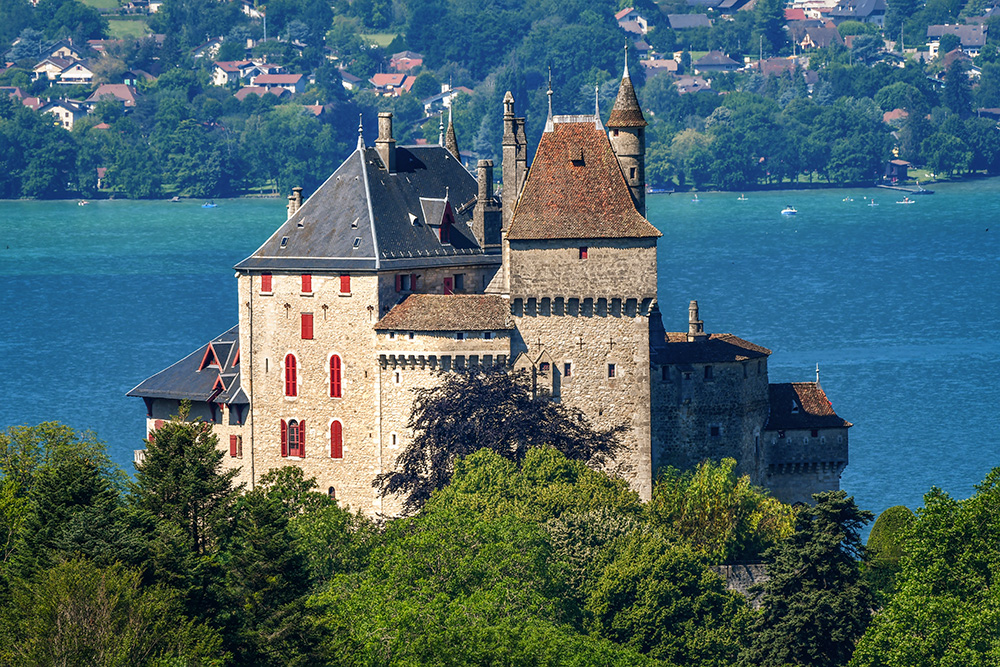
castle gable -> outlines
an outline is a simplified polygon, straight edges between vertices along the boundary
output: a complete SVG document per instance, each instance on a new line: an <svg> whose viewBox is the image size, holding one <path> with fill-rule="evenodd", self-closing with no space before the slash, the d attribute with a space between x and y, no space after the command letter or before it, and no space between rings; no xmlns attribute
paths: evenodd
<svg viewBox="0 0 1000 667"><path fill-rule="evenodd" d="M469 226L478 188L475 178L443 148L436 146L395 148L395 173L387 173L375 148L357 149L298 210L251 256L237 265L237 270L378 270L460 263L499 263L497 257L485 257ZM441 216L446 204L450 205L454 221L445 240L440 235ZM427 200L441 201L440 211L433 220L427 218Z"/></svg>
<svg viewBox="0 0 1000 667"><path fill-rule="evenodd" d="M770 384L769 389L770 415L765 430L771 431L793 429L844 428L853 425L838 416L834 411L830 402L821 386L814 382Z"/></svg>
<svg viewBox="0 0 1000 667"><path fill-rule="evenodd" d="M700 341L688 342L688 333L666 332L666 345L660 351L659 364L718 363L742 361L765 358L771 354L771 350L750 342L731 334L712 334Z"/></svg>
<svg viewBox="0 0 1000 667"><path fill-rule="evenodd" d="M375 330L416 331L495 331L513 329L508 300L498 295L456 295L412 294L394 308L376 324Z"/></svg>
<svg viewBox="0 0 1000 667"><path fill-rule="evenodd" d="M662 234L638 212L607 137L591 115L587 121L567 122L564 117L555 116L552 130L543 134L514 213L508 236L510 240L590 239L613 238L656 238Z"/></svg>
<svg viewBox="0 0 1000 667"><path fill-rule="evenodd" d="M130 396L180 400L207 401L231 404L248 402L240 387L239 357L238 353L239 329L238 324L166 369L148 378L126 394ZM206 357L219 363L205 364Z"/></svg>

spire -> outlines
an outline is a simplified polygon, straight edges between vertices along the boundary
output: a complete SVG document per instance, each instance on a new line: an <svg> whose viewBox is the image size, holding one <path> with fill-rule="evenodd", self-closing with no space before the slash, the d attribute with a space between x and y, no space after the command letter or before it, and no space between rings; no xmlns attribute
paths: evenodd
<svg viewBox="0 0 1000 667"><path fill-rule="evenodd" d="M629 74L627 60L627 46L626 49L626 60L624 72L617 97L607 124L608 128L637 127L643 127L647 125L638 102Z"/></svg>
<svg viewBox="0 0 1000 667"><path fill-rule="evenodd" d="M452 118L452 110L454 103L454 98L452 104L449 108L449 119L445 141L445 146L450 153L461 163L461 159L456 134Z"/></svg>
<svg viewBox="0 0 1000 667"><path fill-rule="evenodd" d="M553 131L554 125L552 107L552 95L553 97L552 82L551 67L549 67L548 86L547 92L548 102L548 113L544 131L549 132Z"/></svg>
<svg viewBox="0 0 1000 667"><path fill-rule="evenodd" d="M364 150L365 146L363 136L363 130L362 115L363 114L359 113L358 139L357 146L357 150Z"/></svg>

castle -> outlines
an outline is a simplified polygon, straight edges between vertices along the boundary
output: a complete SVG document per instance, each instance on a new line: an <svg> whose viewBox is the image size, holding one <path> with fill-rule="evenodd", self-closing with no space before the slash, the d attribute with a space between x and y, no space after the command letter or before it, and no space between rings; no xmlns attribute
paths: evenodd
<svg viewBox="0 0 1000 667"><path fill-rule="evenodd" d="M412 436L407 427L415 389L440 382L438 371L481 365L511 366L529 372L536 397L580 408L598 428L626 423L625 450L616 464L642 498L649 498L658 467L687 468L706 458L735 457L739 470L786 502L809 502L812 493L836 488L847 461L849 423L837 416L818 381L770 385L766 366L771 351L730 334L707 334L696 301L691 301L686 332L666 333L657 301L657 230L645 217L645 121L626 68L606 127L595 104L595 115L553 116L550 89L548 118L533 160L528 166L524 118L516 117L510 92L503 101L502 192L494 194L493 161L479 160L475 177L460 163L452 126L436 145L396 146L390 113L380 113L375 147L366 146L359 130L358 147L305 202L300 188L289 198L288 218L259 249L237 265L239 324L128 392L145 400L148 432L177 413L180 400L192 401L189 418L209 421L227 452L224 461L250 487L271 468L295 464L350 508L391 515L399 511L399 499L380 496L371 484L377 474L390 470Z"/></svg>

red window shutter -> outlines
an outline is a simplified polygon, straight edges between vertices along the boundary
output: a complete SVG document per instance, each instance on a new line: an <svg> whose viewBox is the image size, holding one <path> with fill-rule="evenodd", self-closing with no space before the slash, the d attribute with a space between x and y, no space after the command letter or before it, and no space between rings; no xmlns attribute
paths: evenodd
<svg viewBox="0 0 1000 667"><path fill-rule="evenodd" d="M268 292L272 292L272 274L268 273L264 273L261 277L261 291L266 293Z"/></svg>
<svg viewBox="0 0 1000 667"><path fill-rule="evenodd" d="M351 292L351 286L350 275L340 275L340 292L346 294Z"/></svg>
<svg viewBox="0 0 1000 667"><path fill-rule="evenodd" d="M579 259L587 259L588 257L588 247L584 246L579 248Z"/></svg>
<svg viewBox="0 0 1000 667"><path fill-rule="evenodd" d="M301 277L302 288L302 292L307 293L312 293L311 274L302 274Z"/></svg>
<svg viewBox="0 0 1000 667"><path fill-rule="evenodd" d="M331 425L331 458L339 459L343 458L343 442L342 425L340 421L334 421Z"/></svg>
<svg viewBox="0 0 1000 667"><path fill-rule="evenodd" d="M305 421L302 419L299 423L299 456L303 458L306 456L305 449L305 436L306 432L305 425Z"/></svg>
<svg viewBox="0 0 1000 667"><path fill-rule="evenodd" d="M395 277L395 290L398 292L402 291L402 280L403 276L398 274Z"/></svg>
<svg viewBox="0 0 1000 667"><path fill-rule="evenodd" d="M287 424L285 420L281 420L281 457L288 457L288 428Z"/></svg>
<svg viewBox="0 0 1000 667"><path fill-rule="evenodd" d="M301 338L305 340L309 340L313 339L313 313L301 313Z"/></svg>
<svg viewBox="0 0 1000 667"><path fill-rule="evenodd" d="M342 398L341 367L341 360L339 356L335 355L331 357L330 366L331 379L330 392L330 396L336 398Z"/></svg>
<svg viewBox="0 0 1000 667"><path fill-rule="evenodd" d="M443 279L443 293L446 295L450 295L454 293L453 284L453 280L450 276Z"/></svg>
<svg viewBox="0 0 1000 667"><path fill-rule="evenodd" d="M297 378L296 359L292 354L288 354L285 359L285 395L291 397L297 396Z"/></svg>
<svg viewBox="0 0 1000 667"><path fill-rule="evenodd" d="M237 456L237 435L230 435L230 456L234 458Z"/></svg>
<svg viewBox="0 0 1000 667"><path fill-rule="evenodd" d="M410 274L410 290L416 293L417 289L417 274Z"/></svg>
<svg viewBox="0 0 1000 667"><path fill-rule="evenodd" d="M164 423L164 420L158 419L154 421L154 430L156 430L162 427Z"/></svg>

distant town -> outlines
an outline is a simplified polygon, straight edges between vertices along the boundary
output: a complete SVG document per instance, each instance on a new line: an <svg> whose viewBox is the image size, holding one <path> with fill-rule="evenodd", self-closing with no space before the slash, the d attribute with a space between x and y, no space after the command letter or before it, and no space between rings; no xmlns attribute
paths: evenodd
<svg viewBox="0 0 1000 667"><path fill-rule="evenodd" d="M548 85L562 107L589 114L595 105L608 112L627 55L633 66L638 98L650 121L647 183L654 189L695 188L725 189L921 182L1000 170L1000 49L990 35L993 7L986 3L954 4L875 0L677 0L622 7L606 2L586 7L490 3L475 10L426 0L342 2L285 0L259 5L245 0L204 5L193 0L138 1L97 0L14 0L0 9L0 96L12 105L0 107L0 136L13 148L8 172L0 176L0 197L208 197L287 193L297 185L311 193L354 147L360 118L371 133L378 111L393 111L400 144L439 143L451 117L464 163L471 167L479 158L499 159L494 110L504 89L514 90L534 144L545 118Z"/></svg>

